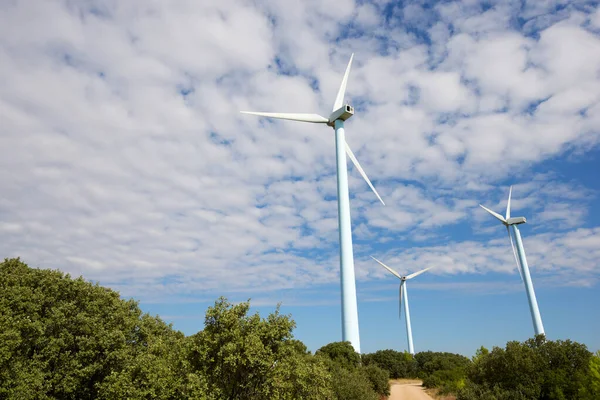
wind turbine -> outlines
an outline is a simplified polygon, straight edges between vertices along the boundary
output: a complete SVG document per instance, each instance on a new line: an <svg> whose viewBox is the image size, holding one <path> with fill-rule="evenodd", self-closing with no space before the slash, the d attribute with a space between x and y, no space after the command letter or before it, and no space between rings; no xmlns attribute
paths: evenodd
<svg viewBox="0 0 600 400"><path fill-rule="evenodd" d="M356 352L360 353L360 343L353 254L347 170L346 153L369 186L381 203L385 204L379 195L346 142L345 137L344 122L354 115L354 108L344 102L344 98L349 74L354 54L351 55L331 112L328 118L317 114L255 112L241 111L243 113L265 117L313 123L321 123L334 128L335 134L337 173L338 215L340 248L340 273L342 304L342 337L344 341L350 341Z"/></svg>
<svg viewBox="0 0 600 400"><path fill-rule="evenodd" d="M413 344L412 331L411 325L407 291L407 286L406 281L411 279L425 272L432 267L426 268L417 272L404 276L402 276L394 270L389 267L382 262L375 258L376 257L370 256L372 258L391 273L400 279L401 281L399 288L399 317L401 320L402 306L402 300L404 297L404 303L406 318L406 326L409 350L410 354L414 355L415 353Z"/></svg>
<svg viewBox="0 0 600 400"><path fill-rule="evenodd" d="M517 225L526 223L526 217L511 217L511 203L512 185L509 191L506 213L505 217L487 208L480 204L481 207L505 225L507 230L516 264L525 286L527 295L535 333L537 335L545 333L537 302L523 245L520 233ZM513 233L516 243L517 252L515 247L509 227L513 227Z"/></svg>

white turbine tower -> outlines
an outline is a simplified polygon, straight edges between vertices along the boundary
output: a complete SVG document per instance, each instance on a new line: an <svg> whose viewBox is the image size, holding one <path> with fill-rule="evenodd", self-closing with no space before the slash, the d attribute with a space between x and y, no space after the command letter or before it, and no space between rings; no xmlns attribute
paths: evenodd
<svg viewBox="0 0 600 400"><path fill-rule="evenodd" d="M506 213L505 217L487 208L480 204L481 207L505 225L507 230L516 264L525 286L527 295L535 333L536 335L545 333L541 318L533 285L530 274L520 233L517 225L526 223L526 217L511 217L511 203L512 185L509 191ZM513 233L516 243L517 250L515 253L515 247L509 227L513 227Z"/></svg>
<svg viewBox="0 0 600 400"><path fill-rule="evenodd" d="M401 320L402 302L404 297L404 300L406 327L408 341L408 345L410 354L414 355L415 353L413 344L412 331L411 325L407 291L407 286L406 281L411 279L425 272L432 267L426 268L417 272L404 276L402 276L398 273L374 257L372 255L371 258L372 258L391 273L400 279L401 281L399 289L399 317Z"/></svg>
<svg viewBox="0 0 600 400"><path fill-rule="evenodd" d="M353 107L344 103L344 99L347 82L353 58L352 54L341 83L331 114L327 117L315 114L254 112L240 111L243 113L272 118L314 123L322 123L334 128L335 132L337 171L338 214L340 249L340 272L342 303L342 337L344 341L350 341L356 352L360 353L360 343L353 255L347 169L346 152L357 169L381 203L385 204L377 192L346 142L344 128L344 121L350 118L354 113Z"/></svg>

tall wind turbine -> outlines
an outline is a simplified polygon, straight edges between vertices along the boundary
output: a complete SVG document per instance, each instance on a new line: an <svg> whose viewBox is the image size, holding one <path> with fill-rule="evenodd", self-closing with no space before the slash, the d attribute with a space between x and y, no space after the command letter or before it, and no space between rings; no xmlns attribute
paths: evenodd
<svg viewBox="0 0 600 400"><path fill-rule="evenodd" d="M338 219L339 227L340 253L340 274L342 301L342 337L344 341L350 341L356 352L360 353L360 343L354 267L353 255L347 169L346 152L357 169L381 203L385 205L348 145L345 139L344 122L354 115L354 108L344 102L344 98L349 74L354 54L351 55L331 112L328 118L317 114L285 113L251 112L241 111L243 113L265 117L305 122L325 124L335 129L335 135L337 170Z"/></svg>
<svg viewBox="0 0 600 400"><path fill-rule="evenodd" d="M512 185L509 191L506 213L505 217L487 208L480 204L481 207L501 222L506 227L517 266L518 269L525 286L527 295L535 333L536 335L545 333L540 314L534 289L520 233L517 225L526 223L526 217L511 217L511 203ZM511 235L510 227L513 227L513 234L515 239L517 252Z"/></svg>
<svg viewBox="0 0 600 400"><path fill-rule="evenodd" d="M411 325L407 291L407 286L406 281L411 279L425 272L432 267L426 268L417 272L404 276L402 276L394 270L389 267L377 259L375 257L371 256L373 259L395 276L399 278L401 281L399 289L399 317L401 320L402 306L402 301L404 297L404 303L406 318L406 327L408 342L409 350L410 354L414 355L415 353L413 343L412 330Z"/></svg>

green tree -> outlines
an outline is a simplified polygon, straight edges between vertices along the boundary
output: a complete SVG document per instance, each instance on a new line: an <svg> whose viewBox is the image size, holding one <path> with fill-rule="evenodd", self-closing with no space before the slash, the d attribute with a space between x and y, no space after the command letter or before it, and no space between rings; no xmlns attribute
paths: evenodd
<svg viewBox="0 0 600 400"><path fill-rule="evenodd" d="M349 341L345 341L341 342L333 342L326 345L317 350L315 354L328 357L331 360L339 364L343 367L347 369L358 367L361 361L360 354L356 353L353 347Z"/></svg>
<svg viewBox="0 0 600 400"><path fill-rule="evenodd" d="M136 341L142 345L135 348L134 353L122 370L112 372L99 386L99 399L180 399L184 398L209 399L206 380L204 376L192 373L190 366L186 359L186 339L181 332L174 331L157 319L144 314L138 331Z"/></svg>
<svg viewBox="0 0 600 400"><path fill-rule="evenodd" d="M447 371L455 369L463 369L469 366L471 362L468 358L458 354L443 352L435 352L428 351L415 354L419 376L423 378L434 373L434 372L443 370Z"/></svg>
<svg viewBox="0 0 600 400"><path fill-rule="evenodd" d="M560 400L584 398L582 390L590 385L590 366L591 354L584 345L570 341L547 341L543 335L539 335L522 343L514 341L508 342L504 349L496 347L490 352L478 354L468 373L469 380L464 389L459 392L458 399L472 399L482 396L486 398L509 399L531 399Z"/></svg>
<svg viewBox="0 0 600 400"><path fill-rule="evenodd" d="M376 351L375 353L365 354L362 356L362 360L365 365L376 365L388 372L391 378L395 379L400 378L415 378L417 375L417 371L418 363L409 352L400 352L389 349Z"/></svg>
<svg viewBox="0 0 600 400"><path fill-rule="evenodd" d="M181 392L180 386L186 384L180 376L186 376L178 367L182 365L176 358L177 353L169 351L181 338L181 334L173 332L171 328L159 319L142 314L136 302L122 300L117 292L86 282L82 278L74 279L58 271L32 269L18 259L5 259L0 265L0 398L31 399L93 399L101 397L102 391L115 389L115 384L121 388L118 393L134 398L151 398L153 393L164 398L177 398ZM132 373L136 368L144 373Z"/></svg>
<svg viewBox="0 0 600 400"><path fill-rule="evenodd" d="M591 400L596 399L600 399L600 349L590 358L589 373L586 382L585 386L581 388L580 393L582 399Z"/></svg>
<svg viewBox="0 0 600 400"><path fill-rule="evenodd" d="M378 400L379 396L374 390L371 382L366 374L362 369L355 367L345 368L340 362L329 361L332 378L332 384L334 396L333 398L337 400Z"/></svg>
<svg viewBox="0 0 600 400"><path fill-rule="evenodd" d="M390 396L389 378L390 380L389 372L381 368L376 365L369 365L362 368L363 371L369 380L372 388L377 394L385 396Z"/></svg>
<svg viewBox="0 0 600 400"><path fill-rule="evenodd" d="M321 360L313 360L300 343L291 336L295 324L288 316L280 315L279 308L263 320L258 314L248 315L250 305L249 301L234 305L230 303L224 298L220 298L206 313L205 329L192 337L189 358L191 368L206 377L209 390L218 399L291 399L296 397L311 399L326 399L330 394L330 378L326 368Z"/></svg>
<svg viewBox="0 0 600 400"><path fill-rule="evenodd" d="M326 364L320 357L316 357L309 354L297 352L297 348L291 347L292 354L282 358L282 362L278 363L274 371L273 380L273 387L271 399L283 399L288 400L305 399L322 400L331 399L333 395L331 384L332 378Z"/></svg>

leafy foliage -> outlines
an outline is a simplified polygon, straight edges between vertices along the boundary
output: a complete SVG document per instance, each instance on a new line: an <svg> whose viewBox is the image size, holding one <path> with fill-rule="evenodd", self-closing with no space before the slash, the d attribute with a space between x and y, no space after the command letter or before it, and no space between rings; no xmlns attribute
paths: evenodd
<svg viewBox="0 0 600 400"><path fill-rule="evenodd" d="M332 376L332 384L334 395L334 399L341 400L379 400L379 395L372 389L372 385L365 373L360 368L353 368L347 369L338 363L331 363L330 365Z"/></svg>
<svg viewBox="0 0 600 400"><path fill-rule="evenodd" d="M355 352L350 342L333 342L322 347L315 353L317 357L322 357L326 359L332 376L332 386L335 399L342 400L377 399L381 396L385 396L389 395L389 377L388 372L374 365L365 367L361 365L361 359L359 354Z"/></svg>
<svg viewBox="0 0 600 400"><path fill-rule="evenodd" d="M458 354L443 352L435 352L428 351L415 354L419 376L424 378L438 371L448 371L458 369L463 369L469 366L471 362L468 358Z"/></svg>
<svg viewBox="0 0 600 400"><path fill-rule="evenodd" d="M73 279L58 271L32 269L18 259L10 259L0 263L0 399L191 399L206 400L229 399L331 399L333 395L330 374L325 361L310 354L302 343L292 337L293 321L277 311L263 320L257 315L248 316L249 302L234 306L221 298L207 312L204 331L187 338L159 319L142 313L136 302L122 300L118 293L80 279Z"/></svg>
<svg viewBox="0 0 600 400"><path fill-rule="evenodd" d="M600 398L600 352L591 354L584 345L569 341L548 341L541 335L523 342L508 342L505 348L495 347L490 351L481 346L472 360L450 353L424 352L415 355L387 350L359 356L349 342L334 342L322 347L313 356L303 343L293 338L294 321L277 310L266 318L249 314L250 302L233 305L221 297L207 310L204 330L188 338L158 318L142 313L135 301L121 299L118 293L57 271L32 269L18 259L6 259L0 265L0 399L194 399L203 400L240 399L374 400L389 395L389 378L421 376L425 386L439 388L441 393L457 393L458 400L486 399L491 400L595 400Z"/></svg>
<svg viewBox="0 0 600 400"><path fill-rule="evenodd" d="M390 392L389 379L390 379L389 374L387 371L381 368L376 365L368 365L362 369L371 383L372 389L378 394L386 396L389 396Z"/></svg>
<svg viewBox="0 0 600 400"><path fill-rule="evenodd" d="M358 367L361 361L360 355L356 353L353 347L349 341L342 342L333 342L326 345L317 350L315 354L318 355L322 355L339 364L346 369L350 369Z"/></svg>
<svg viewBox="0 0 600 400"><path fill-rule="evenodd" d="M143 393L157 393L166 398L175 398L181 395L186 375L179 369L181 365L168 358L157 361L156 355L162 352L166 354L176 350L182 338L160 319L142 314L135 301L122 301L117 292L86 282L80 278L74 280L58 271L32 269L18 259L6 259L0 266L0 398L38 398L88 399L101 397L105 393L117 393L121 395L134 396L130 388L133 379ZM161 349L161 342L170 348Z"/></svg>
<svg viewBox="0 0 600 400"><path fill-rule="evenodd" d="M263 320L258 314L248 315L249 302L233 305L222 297L207 312L204 330L193 336L189 360L193 368L206 377L209 391L219 398L232 399L285 399L300 398L325 399L329 393L329 375L322 361L306 354L306 348L291 338L294 323L289 317L280 315L278 310Z"/></svg>
<svg viewBox="0 0 600 400"><path fill-rule="evenodd" d="M491 352L479 354L475 359L473 366L469 370L468 377L471 381L459 394L458 399L473 399L484 395L488 398L507 399L541 399L556 400L585 398L585 388L590 385L590 370L591 354L584 345L569 341L547 341L543 335L539 335L522 343L514 341L508 342L505 349L495 347Z"/></svg>
<svg viewBox="0 0 600 400"><path fill-rule="evenodd" d="M373 353L363 355L362 360L365 365L376 365L387 371L392 379L405 378L413 378L417 377L417 373L418 363L409 352L400 352L388 349L386 350L380 350Z"/></svg>
<svg viewBox="0 0 600 400"><path fill-rule="evenodd" d="M580 393L583 399L600 399L600 349L590 358L589 373L586 384L582 389Z"/></svg>
<svg viewBox="0 0 600 400"><path fill-rule="evenodd" d="M444 352L434 352L429 351L416 354L415 359L417 362L418 374L423 380L423 386L430 388L438 388L441 394L454 393L465 386L466 381L467 369L471 363L469 359L461 355Z"/></svg>

